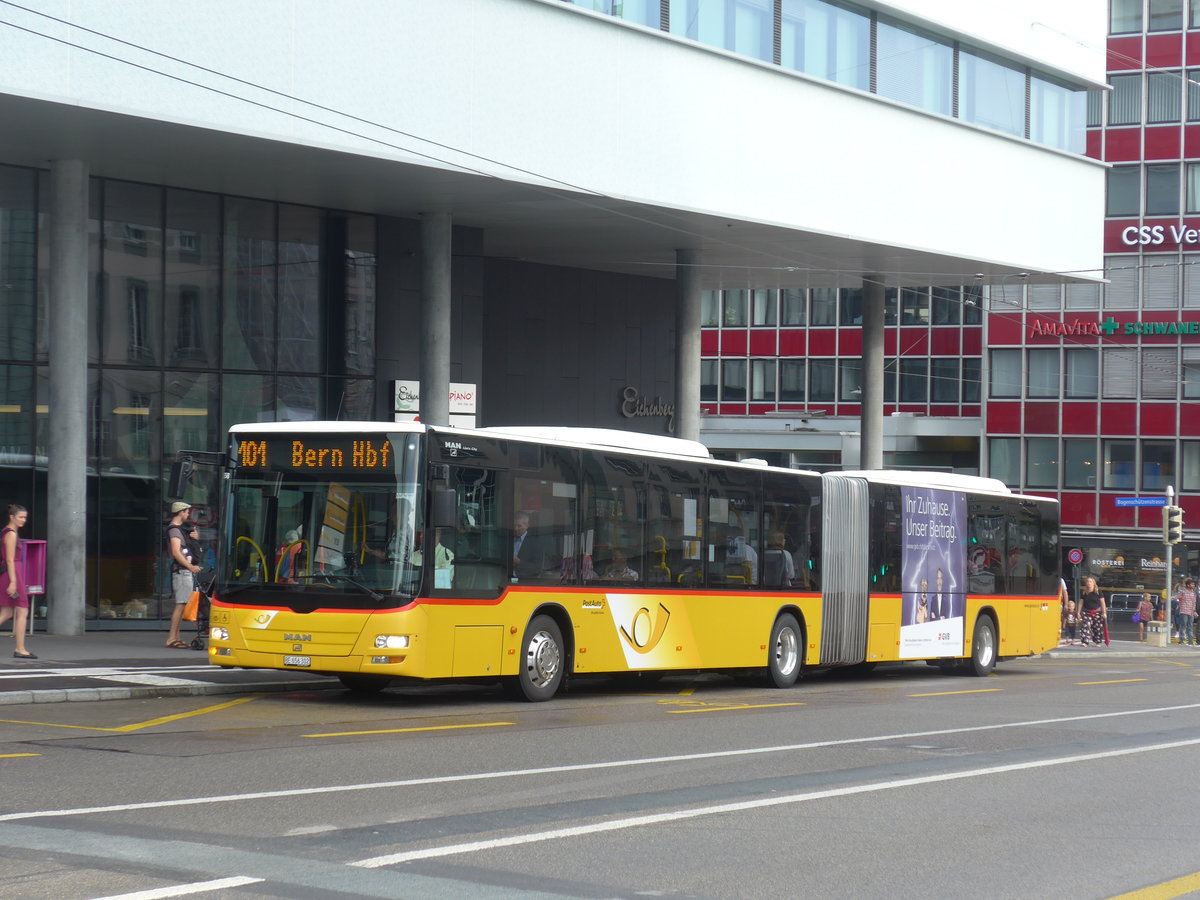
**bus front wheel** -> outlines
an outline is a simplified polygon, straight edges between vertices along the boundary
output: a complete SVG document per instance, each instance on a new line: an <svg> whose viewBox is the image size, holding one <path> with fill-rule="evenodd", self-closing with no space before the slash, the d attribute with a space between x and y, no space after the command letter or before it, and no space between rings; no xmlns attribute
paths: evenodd
<svg viewBox="0 0 1200 900"><path fill-rule="evenodd" d="M771 684L779 689L793 686L799 678L802 662L803 635L795 617L788 612L777 618L773 626L768 647L768 669Z"/></svg>
<svg viewBox="0 0 1200 900"><path fill-rule="evenodd" d="M551 699L559 689L563 679L565 657L561 632L557 623L547 615L533 617L526 629L522 640L520 670L515 680L516 695L529 701L537 702Z"/></svg>
<svg viewBox="0 0 1200 900"><path fill-rule="evenodd" d="M994 669L997 659L997 647L995 626L989 617L982 615L976 621L972 642L972 655L965 667L968 674L981 677L986 676Z"/></svg>

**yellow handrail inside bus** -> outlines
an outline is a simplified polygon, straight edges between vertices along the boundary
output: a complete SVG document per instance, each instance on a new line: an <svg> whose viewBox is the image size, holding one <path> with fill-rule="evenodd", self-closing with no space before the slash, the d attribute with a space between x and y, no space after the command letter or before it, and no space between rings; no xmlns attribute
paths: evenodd
<svg viewBox="0 0 1200 900"><path fill-rule="evenodd" d="M303 539L299 539L285 546L279 556L275 572L275 582L279 582L280 574L283 562L288 556L294 547L300 546L308 550L306 557L308 570L305 574L311 574L311 547L308 541Z"/></svg>
<svg viewBox="0 0 1200 900"><path fill-rule="evenodd" d="M665 582L671 583L671 569L666 565L667 549L667 543L665 537L661 535L655 535L652 540L658 543L659 548L650 550L651 554L658 557L658 563L652 567L653 571L665 572Z"/></svg>
<svg viewBox="0 0 1200 900"><path fill-rule="evenodd" d="M269 563L264 553L257 543L251 538L247 536L239 536L235 542L235 558L237 545L244 541L250 544L254 551L262 561L264 571L269 582L270 574ZM251 556L251 563L253 563L253 556ZM240 572L237 573L240 577Z"/></svg>

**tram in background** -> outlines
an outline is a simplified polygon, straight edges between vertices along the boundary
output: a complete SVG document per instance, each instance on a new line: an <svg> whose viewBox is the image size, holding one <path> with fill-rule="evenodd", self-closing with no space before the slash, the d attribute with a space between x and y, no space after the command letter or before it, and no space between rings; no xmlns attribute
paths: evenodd
<svg viewBox="0 0 1200 900"><path fill-rule="evenodd" d="M587 428L455 429L408 423L305 422L234 425L222 517L218 584L211 614L209 661L224 666L296 670L336 676L351 690L375 691L397 679L495 681L529 701L550 699L570 677L588 674L693 671L762 672L775 687L791 687L806 667L863 666L897 660L925 660L950 672L988 673L999 658L1041 653L1058 643L1059 515L1055 500L1014 494L993 479L935 473L877 471L817 473L713 460L702 444L677 439Z"/></svg>

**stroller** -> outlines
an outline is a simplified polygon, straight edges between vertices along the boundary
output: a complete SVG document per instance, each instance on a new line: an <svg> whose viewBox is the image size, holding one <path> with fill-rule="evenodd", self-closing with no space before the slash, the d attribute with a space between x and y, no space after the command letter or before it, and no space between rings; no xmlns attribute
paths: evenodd
<svg viewBox="0 0 1200 900"><path fill-rule="evenodd" d="M195 622L197 631L196 636L189 642L192 650L206 650L209 627L210 605L212 593L216 578L216 570L206 570L195 576L195 586L200 595Z"/></svg>

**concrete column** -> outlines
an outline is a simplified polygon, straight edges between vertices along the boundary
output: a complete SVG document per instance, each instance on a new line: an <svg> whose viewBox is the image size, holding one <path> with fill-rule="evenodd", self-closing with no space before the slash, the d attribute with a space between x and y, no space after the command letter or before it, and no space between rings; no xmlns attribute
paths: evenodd
<svg viewBox="0 0 1200 900"><path fill-rule="evenodd" d="M449 425L449 414L451 319L452 220L450 213L426 213L421 216L422 277L420 369L420 420L433 425Z"/></svg>
<svg viewBox="0 0 1200 900"><path fill-rule="evenodd" d="M47 575L48 629L51 634L78 635L84 632L85 615L87 442L88 426L87 368L88 350L88 241L89 184L87 164L78 160L55 160L51 166L51 194L48 332L49 358Z"/></svg>
<svg viewBox="0 0 1200 900"><path fill-rule="evenodd" d="M678 437L695 441L699 441L700 423L701 316L702 277L699 265L701 256L697 250L677 249L676 254L676 365L675 369L676 401L675 432Z"/></svg>
<svg viewBox="0 0 1200 900"><path fill-rule="evenodd" d="M885 291L881 276L872 274L864 277L862 282L863 306L862 394L860 425L860 467L864 469L877 469L883 467L884 336L884 299Z"/></svg>

